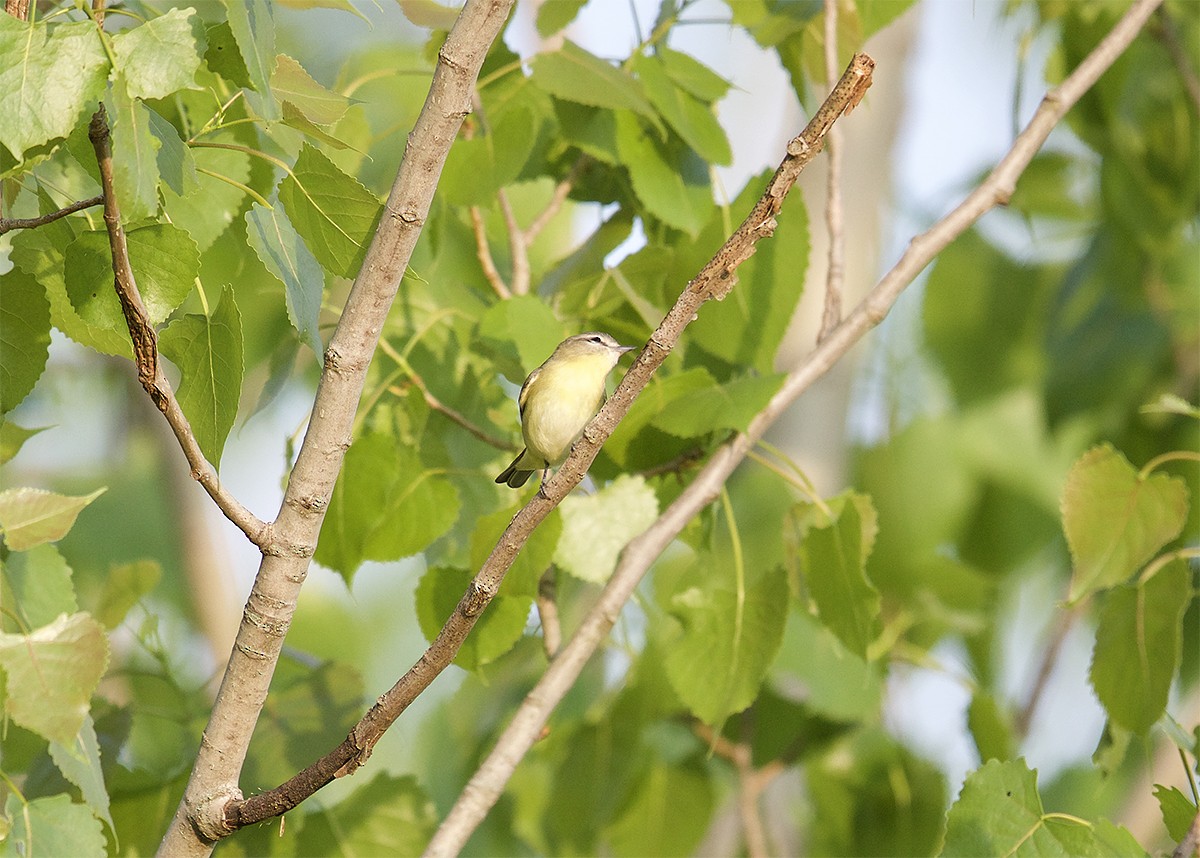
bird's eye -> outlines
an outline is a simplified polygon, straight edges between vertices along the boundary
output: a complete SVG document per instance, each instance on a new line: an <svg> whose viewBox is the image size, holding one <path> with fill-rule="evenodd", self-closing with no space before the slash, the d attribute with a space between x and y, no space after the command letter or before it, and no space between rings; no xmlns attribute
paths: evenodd
<svg viewBox="0 0 1200 858"><path fill-rule="evenodd" d="M589 339L592 343L602 344L603 342L602 338L598 336L594 336Z"/></svg>

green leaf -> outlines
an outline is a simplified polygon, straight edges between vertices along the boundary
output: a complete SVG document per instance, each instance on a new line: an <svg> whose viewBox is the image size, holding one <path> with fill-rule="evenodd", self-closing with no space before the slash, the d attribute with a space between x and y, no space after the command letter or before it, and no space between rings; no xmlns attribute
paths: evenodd
<svg viewBox="0 0 1200 858"><path fill-rule="evenodd" d="M24 805L17 794L9 794L5 810L13 825L5 842L6 856L28 855L67 856L74 858L104 858L107 854L106 841L100 821L86 805L73 803L66 794L34 799Z"/></svg>
<svg viewBox="0 0 1200 858"><path fill-rule="evenodd" d="M784 204L773 237L758 242L755 254L738 268L739 282L722 302L710 302L701 309L698 319L689 328L689 335L701 349L730 365L755 368L763 376L774 372L775 358L801 295L809 256L809 230L807 213L801 195L792 193ZM716 210L689 252L679 257L674 276L685 281L693 276L729 234L722 213ZM770 176L765 173L751 179L729 209L734 218L745 217L758 199Z"/></svg>
<svg viewBox="0 0 1200 858"><path fill-rule="evenodd" d="M223 289L219 304L209 315L189 314L177 319L160 333L160 351L180 369L181 377L177 397L206 459L215 467L219 465L226 438L236 418L244 369L242 320L230 285Z"/></svg>
<svg viewBox="0 0 1200 858"><path fill-rule="evenodd" d="M162 223L131 230L125 233L130 263L139 292L151 323L160 324L181 304L191 291L200 269L199 252L195 243L187 233L172 224ZM106 231L90 231L81 234L66 250L65 271L67 293L80 318L93 327L122 333L128 348L128 329L113 283L112 261L108 235Z"/></svg>
<svg viewBox="0 0 1200 858"><path fill-rule="evenodd" d="M223 20L206 28L206 40L207 44L204 61L208 68L235 86L248 88L252 87L246 64L242 57L228 20Z"/></svg>
<svg viewBox="0 0 1200 858"><path fill-rule="evenodd" d="M279 102L288 102L295 106L305 118L318 125L330 125L337 122L345 113L350 103L348 99L327 89L313 79L298 61L285 54L279 54L276 58L275 65L271 78L271 88Z"/></svg>
<svg viewBox="0 0 1200 858"><path fill-rule="evenodd" d="M0 493L0 527L4 532L4 540L11 551L24 551L44 543L58 541L70 531L80 511L107 490L102 488L86 496L68 496L33 488L9 488Z"/></svg>
<svg viewBox="0 0 1200 858"><path fill-rule="evenodd" d="M151 131L148 109L139 101L126 94L125 88L119 78L111 91L107 106L112 127L113 151L113 180L123 222L127 223L152 217L157 214L158 206L157 188L159 179L157 155L162 143Z"/></svg>
<svg viewBox="0 0 1200 858"><path fill-rule="evenodd" d="M459 508L458 492L446 479L431 472L421 462L415 450L401 445L389 435L370 434L357 439L348 451L325 518L315 558L321 564L340 573L349 583L363 560L395 560L418 553L447 531L456 520Z"/></svg>
<svg viewBox="0 0 1200 858"><path fill-rule="evenodd" d="M1143 734L1161 717L1167 704L1170 688L1181 659L1182 619L1192 595L1189 568L1183 560L1175 559L1163 566L1148 580L1114 589L1107 594L1100 617L1090 674L1091 684L1113 723L1134 733Z"/></svg>
<svg viewBox="0 0 1200 858"><path fill-rule="evenodd" d="M655 137L645 123L629 111L618 111L616 115L616 140L621 163L628 169L633 188L638 198L651 214L668 225L695 237L707 222L714 209L707 165L686 150L678 155L671 153L666 144Z"/></svg>
<svg viewBox="0 0 1200 858"><path fill-rule="evenodd" d="M343 173L323 153L306 143L300 153L291 174L284 179L279 188L279 196L297 232L302 236L315 257L327 270L339 276L353 279L357 274L381 210L379 200L353 178Z"/></svg>
<svg viewBox="0 0 1200 858"><path fill-rule="evenodd" d="M4 275L3 299L0 303L0 414L6 413L16 407L33 389L45 368L50 340L50 308L44 287L32 276L19 269L14 269Z"/></svg>
<svg viewBox="0 0 1200 858"><path fill-rule="evenodd" d="M150 133L158 140L157 159L158 173L162 180L176 195L185 195L195 189L198 179L194 157L173 125L152 109L145 108L148 117Z"/></svg>
<svg viewBox="0 0 1200 858"><path fill-rule="evenodd" d="M0 140L18 161L31 148L68 135L81 122L84 113L94 111L103 91L108 74L108 60L100 41L95 24L89 21L50 25L41 22L28 24L11 15L0 16Z"/></svg>
<svg viewBox="0 0 1200 858"><path fill-rule="evenodd" d="M1140 855L1145 853L1125 830L1103 822L1093 826L1081 820L1045 813L1037 788L1036 771L1030 771L1022 760L1003 762L993 760L968 776L958 799L949 811L944 845L940 854L944 856L1025 856L1068 855L1117 856Z"/></svg>
<svg viewBox="0 0 1200 858"><path fill-rule="evenodd" d="M1163 820L1171 839L1177 843L1182 841L1186 836L1197 813L1197 807L1176 787L1168 787L1155 783L1153 793L1159 804Z"/></svg>
<svg viewBox="0 0 1200 858"><path fill-rule="evenodd" d="M320 360L324 351L319 332L319 316L324 283L324 273L316 259L303 242L280 205L268 210L257 203L245 214L248 242L266 268L283 283L289 321Z"/></svg>
<svg viewBox="0 0 1200 858"><path fill-rule="evenodd" d="M327 810L313 811L305 815L302 832L303 853L317 855L385 855L403 858L419 856L436 830L438 818L432 803L412 775L397 776L380 773L350 794L346 800Z"/></svg>
<svg viewBox="0 0 1200 858"><path fill-rule="evenodd" d="M656 127L661 128L657 114L643 93L641 85L631 74L593 55L569 40L565 40L560 50L538 54L533 61L532 81L544 91L558 98L595 107L617 110L630 110L640 115Z"/></svg>
<svg viewBox="0 0 1200 858"><path fill-rule="evenodd" d="M733 569L711 560L693 565L696 574L687 578L692 584L668 596L666 608L679 623L665 641L667 675L678 696L699 719L710 724L718 724L751 704L782 640L788 605L787 581L782 569L745 569L744 587L733 576Z"/></svg>
<svg viewBox="0 0 1200 858"><path fill-rule="evenodd" d="M251 157L243 152L224 149L198 148L191 151L195 167L213 174L198 173L195 183L186 185L182 194L175 191L169 182L160 186L164 210L173 224L187 232L196 243L201 252L205 251L225 232L246 196L246 192L236 184L245 185L251 178ZM209 142L239 145L238 139L234 135L221 133L206 137Z"/></svg>
<svg viewBox="0 0 1200 858"><path fill-rule="evenodd" d="M161 99L181 89L194 88L194 75L200 63L204 46L200 18L192 8L172 10L139 26L115 34L112 38L117 73L124 78L130 97L138 99Z"/></svg>
<svg viewBox="0 0 1200 858"><path fill-rule="evenodd" d="M538 123L531 109L522 106L505 111L487 134L456 141L447 158L439 185L439 191L447 201L455 205L479 205L490 208L494 204L497 191L517 178L531 155L530 141L535 139Z"/></svg>
<svg viewBox="0 0 1200 858"><path fill-rule="evenodd" d="M540 37L546 38L564 29L575 19L588 0L554 0L554 2L543 3L537 7L536 28Z"/></svg>
<svg viewBox="0 0 1200 858"><path fill-rule="evenodd" d="M748 375L719 386L707 387L681 399L651 421L651 425L663 431L682 437L700 437L722 429L745 431L753 417L764 408L781 386L786 376L782 372L764 376Z"/></svg>
<svg viewBox="0 0 1200 858"><path fill-rule="evenodd" d="M710 103L720 99L728 92L731 84L690 55L676 51L660 43L656 49L656 56L668 76L680 87L703 102Z"/></svg>
<svg viewBox="0 0 1200 858"><path fill-rule="evenodd" d="M234 39L240 51L251 85L262 97L257 106L264 119L273 120L280 118L279 109L270 86L271 73L275 65L275 32L272 7L266 0L223 0L227 20Z"/></svg>
<svg viewBox="0 0 1200 858"><path fill-rule="evenodd" d="M694 854L708 826L715 804L711 777L699 763L674 765L657 760L634 790L623 812L606 831L614 855L635 858L648 855L661 856L685 856Z"/></svg>
<svg viewBox="0 0 1200 858"><path fill-rule="evenodd" d="M0 634L0 664L7 676L7 695L4 701L4 711L18 724L50 740L66 745L72 745L87 716L90 699L106 669L108 660L108 643L103 629L88 613L61 614L54 622L38 628L29 634Z"/></svg>
<svg viewBox="0 0 1200 858"><path fill-rule="evenodd" d="M101 767L100 750L92 717L88 714L73 743L66 745L52 741L49 745L49 753L55 764L65 777L79 789L84 800L96 816L108 823L110 830L116 831L110 811L110 802Z"/></svg>
<svg viewBox="0 0 1200 858"><path fill-rule="evenodd" d="M35 628L48 624L61 614L78 611L71 570L57 549L52 544L41 544L23 552L11 552L1 567L5 581L12 593L13 607L22 619L26 628Z"/></svg>
<svg viewBox="0 0 1200 858"><path fill-rule="evenodd" d="M307 118L300 109L289 101L283 101L282 106L282 115L284 124L299 131L314 140L325 143L332 148L339 151L354 148L347 143L333 135Z"/></svg>
<svg viewBox="0 0 1200 858"><path fill-rule="evenodd" d="M1092 448L1077 461L1068 475L1062 498L1063 525L1074 563L1068 601L1074 602L1091 593L1126 581L1161 547L1180 533L1187 517L1188 491L1183 480L1161 473L1141 476L1120 452L1106 444Z"/></svg>
<svg viewBox="0 0 1200 858"><path fill-rule="evenodd" d="M707 161L726 166L732 162L732 152L726 135L711 107L679 85L669 74L662 58L642 55L635 60L634 67L649 99L665 120L695 152Z"/></svg>
<svg viewBox="0 0 1200 858"><path fill-rule="evenodd" d="M511 650L523 635L533 598L527 594L509 594L504 587L491 601L464 642L453 662L466 670L474 670L495 660ZM435 567L427 570L421 579L416 592L416 610L421 629L428 641L432 642L470 585L473 575L465 570Z"/></svg>
<svg viewBox="0 0 1200 858"><path fill-rule="evenodd" d="M1006 761L1016 759L1018 748L1014 727L1010 713L1003 709L992 693L982 690L976 690L972 697L968 710L967 724L981 760L985 762L991 760Z"/></svg>
<svg viewBox="0 0 1200 858"><path fill-rule="evenodd" d="M684 445L678 443L672 447L662 442L665 437L651 426L659 420L670 422L670 415L677 406L689 402L693 397L707 399L707 390L715 388L716 382L708 371L701 366L667 376L656 375L633 404L628 413L605 444L603 453L611 458L624 470L639 470L669 459L682 450Z"/></svg>
<svg viewBox="0 0 1200 858"><path fill-rule="evenodd" d="M501 590L505 594L520 594L532 597L537 593L540 578L553 561L563 530L562 520L558 511L552 511L534 531L527 540L505 577ZM479 518L470 538L469 557L471 568L480 569L522 505L516 504Z"/></svg>
<svg viewBox="0 0 1200 858"><path fill-rule="evenodd" d="M560 505L563 525L554 560L565 571L585 581L601 584L606 582L614 570L620 553L628 542L652 524L658 515L658 497L642 477L623 475L609 485L589 495L570 495Z"/></svg>
<svg viewBox="0 0 1200 858"><path fill-rule="evenodd" d="M849 651L833 633L805 611L793 610L788 620L780 653L775 666L785 676L799 683L805 689L804 704L816 713L835 721L862 721L876 718L882 700L882 681L877 668Z"/></svg>
<svg viewBox="0 0 1200 858"><path fill-rule="evenodd" d="M14 458L27 440L50 427L41 427L33 429L26 429L0 417L0 464L5 464ZM6 361L0 360L0 366L6 365ZM0 318L2 318L2 309L0 309Z"/></svg>
<svg viewBox="0 0 1200 858"><path fill-rule="evenodd" d="M829 501L835 517L831 523L818 508L805 504L797 508L797 517L810 522L800 546L800 555L805 584L815 601L821 621L833 631L852 653L865 658L869 645L878 636L881 596L865 574L865 566L877 527L875 511L868 496L852 493Z"/></svg>
<svg viewBox="0 0 1200 858"><path fill-rule="evenodd" d="M93 612L97 620L109 630L116 628L125 618L129 610L156 587L162 576L162 569L158 562L152 559L112 565L104 577L104 585L98 604Z"/></svg>
<svg viewBox="0 0 1200 858"><path fill-rule="evenodd" d="M520 385L530 372L548 358L555 348L566 336L565 328L544 301L533 295L522 295L496 303L487 309L479 318L476 341L476 347L496 363L498 371L515 384Z"/></svg>

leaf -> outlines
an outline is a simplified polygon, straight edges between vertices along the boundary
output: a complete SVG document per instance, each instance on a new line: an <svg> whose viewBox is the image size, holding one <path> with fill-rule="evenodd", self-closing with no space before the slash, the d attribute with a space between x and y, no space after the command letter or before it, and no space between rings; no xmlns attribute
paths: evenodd
<svg viewBox="0 0 1200 858"><path fill-rule="evenodd" d="M694 583L670 595L666 608L678 622L675 632L667 632L665 669L673 689L696 717L709 724L718 724L751 704L780 645L787 612L788 598L786 578L782 569L745 569L744 590L740 591L731 571L709 560L695 565Z"/></svg>
<svg viewBox="0 0 1200 858"><path fill-rule="evenodd" d="M296 232L282 207L267 209L256 203L245 215L248 242L264 265L284 285L288 320L320 360L324 351L319 332L319 316L324 283L324 271Z"/></svg>
<svg viewBox="0 0 1200 858"><path fill-rule="evenodd" d="M110 802L101 767L100 750L92 717L88 714L73 743L67 745L52 741L49 745L49 754L64 777L78 787L84 800L96 816L107 822L110 830L116 832L110 809Z"/></svg>
<svg viewBox="0 0 1200 858"><path fill-rule="evenodd" d="M86 805L73 803L66 794L34 799L23 805L17 794L9 794L5 812L14 824L5 843L10 850L6 855L72 856L72 858L104 858L107 854L106 841L100 821Z"/></svg>
<svg viewBox="0 0 1200 858"><path fill-rule="evenodd" d="M652 420L651 426L681 437L699 437L724 429L745 431L751 421L767 404L781 386L786 376L782 372L764 376L748 375L719 386L707 387L679 400Z"/></svg>
<svg viewBox="0 0 1200 858"><path fill-rule="evenodd" d="M228 228L246 195L245 190L232 182L244 185L251 179L251 157L244 152L225 149L199 148L191 151L195 168L213 174L198 173L195 183L184 187L184 193L178 193L167 183L160 186L164 210L173 224L191 236L201 252L206 251ZM206 138L210 142L238 145L238 139L231 134L220 133Z"/></svg>
<svg viewBox="0 0 1200 858"><path fill-rule="evenodd" d="M496 192L516 179L531 156L530 141L536 138L537 122L532 110L523 106L505 111L487 134L456 141L447 158L439 185L439 191L447 202L457 205L480 205L490 208L495 202Z"/></svg>
<svg viewBox="0 0 1200 858"><path fill-rule="evenodd" d="M283 101L282 106L282 115L284 124L299 131L314 140L324 143L338 151L354 148L347 143L334 136L307 118L300 109L289 101Z"/></svg>
<svg viewBox="0 0 1200 858"><path fill-rule="evenodd" d="M546 38L564 29L575 19L588 0L555 0L555 2L544 3L538 6L536 18L536 28L540 37Z"/></svg>
<svg viewBox="0 0 1200 858"><path fill-rule="evenodd" d="M649 99L665 120L700 157L712 163L728 166L732 161L732 153L728 139L711 106L678 85L668 73L662 60L656 56L642 55L635 60L634 67Z"/></svg>
<svg viewBox="0 0 1200 858"><path fill-rule="evenodd" d="M968 711L967 725L981 760L985 762L993 759L1003 761L1016 759L1018 750L1015 731L1011 715L1007 710L1003 709L993 694L978 688L972 696Z"/></svg>
<svg viewBox="0 0 1200 858"><path fill-rule="evenodd" d="M157 154L162 144L158 137L151 133L148 109L139 101L126 94L124 84L118 79L110 93L107 106L111 118L113 147L113 179L122 219L126 223L150 218L157 214L158 206L157 188L159 179Z"/></svg>
<svg viewBox="0 0 1200 858"><path fill-rule="evenodd" d="M97 620L108 630L112 630L123 622L129 610L156 587L162 576L162 569L158 562L152 559L112 565L104 577L104 584L99 601L93 612Z"/></svg>
<svg viewBox="0 0 1200 858"><path fill-rule="evenodd" d="M313 79L298 61L285 54L278 54L271 79L272 90L279 101L291 103L306 119L318 125L330 125L337 122L345 113L349 106L349 100L343 96L327 89Z"/></svg>
<svg viewBox="0 0 1200 858"><path fill-rule="evenodd" d="M817 713L834 721L853 722L876 719L882 699L882 682L878 668L849 651L832 632L804 610L792 610L784 634L784 641L773 669L801 685L804 690L804 705Z"/></svg>
<svg viewBox="0 0 1200 858"><path fill-rule="evenodd" d="M117 33L112 38L116 71L125 81L130 98L138 99L161 99L181 89L194 88L194 75L200 63L204 45L200 19L193 8L172 10L139 26Z"/></svg>
<svg viewBox="0 0 1200 858"><path fill-rule="evenodd" d="M707 165L687 152L674 157L663 142L655 138L645 124L629 111L616 112L616 140L621 163L629 170L630 178L637 197L651 214L668 225L695 237L707 222L714 209Z"/></svg>
<svg viewBox="0 0 1200 858"><path fill-rule="evenodd" d="M526 593L512 593L504 586L490 602L454 658L454 663L465 670L474 670L499 658L511 650L522 637L533 602L532 596ZM470 585L473 575L465 570L435 567L429 569L421 578L416 591L416 611L421 629L428 641L432 642L453 612Z"/></svg>
<svg viewBox="0 0 1200 858"><path fill-rule="evenodd" d="M657 113L642 91L641 85L631 74L589 53L567 38L559 50L538 54L533 60L533 82L543 90L558 98L612 110L632 110L656 127L660 127Z"/></svg>
<svg viewBox="0 0 1200 858"><path fill-rule="evenodd" d="M968 776L958 799L948 813L945 840L940 854L944 856L993 855L1017 856L1074 855L1109 856L1143 855L1144 851L1125 830L1104 822L1092 827L1080 820L1066 819L1060 814L1046 814L1037 790L1036 771L1031 772L1021 759L1008 762L991 761Z"/></svg>
<svg viewBox="0 0 1200 858"><path fill-rule="evenodd" d="M557 547L561 540L563 525L560 513L552 510L530 536L509 569L501 588L501 593L533 596L537 593L540 578L553 561ZM469 547L469 564L474 569L481 568L505 530L520 508L519 502L513 505L482 516L478 519L471 535Z"/></svg>
<svg viewBox="0 0 1200 858"><path fill-rule="evenodd" d="M682 765L656 761L635 788L621 814L606 831L614 855L635 858L648 855L662 856L693 855L707 828L715 806L712 779L702 766L694 762Z"/></svg>
<svg viewBox="0 0 1200 858"><path fill-rule="evenodd" d="M672 49L660 43L656 48L656 56L668 76L680 87L703 102L710 103L718 100L726 94L731 86L730 82L724 79L690 55Z"/></svg>
<svg viewBox="0 0 1200 858"><path fill-rule="evenodd" d="M340 573L349 583L363 560L395 560L418 553L447 531L457 519L459 504L457 491L447 480L429 471L413 449L401 446L390 435L370 434L357 439L348 450L323 524L315 558L321 564Z"/></svg>
<svg viewBox="0 0 1200 858"><path fill-rule="evenodd" d="M171 224L162 223L131 230L125 233L130 263L139 292L151 323L160 324L180 305L192 290L200 269L200 256L196 244L186 232ZM128 347L127 324L114 288L111 253L108 235L105 231L82 232L67 248L64 265L67 293L80 318L92 327L122 333Z"/></svg>
<svg viewBox="0 0 1200 858"><path fill-rule="evenodd" d="M22 552L11 552L1 567L6 582L11 591L15 608L26 628L36 628L50 623L61 614L78 612L71 570L57 549L52 544L42 544Z"/></svg>
<svg viewBox="0 0 1200 858"><path fill-rule="evenodd" d="M1161 547L1180 533L1187 517L1188 493L1184 480L1161 473L1141 476L1120 452L1105 444L1090 449L1072 467L1063 490L1062 505L1063 526L1074 563L1068 601L1075 602L1091 593L1126 581Z"/></svg>
<svg viewBox="0 0 1200 858"><path fill-rule="evenodd" d="M246 66L229 22L223 20L206 28L206 40L207 44L204 61L209 70L219 75L237 87L251 88L252 84Z"/></svg>
<svg viewBox="0 0 1200 858"><path fill-rule="evenodd" d="M351 279L357 275L369 241L381 211L379 201L364 187L353 178L342 173L323 153L306 143L300 153L291 174L284 179L279 188L279 196L295 229L303 238L316 259L331 273Z"/></svg>
<svg viewBox="0 0 1200 858"><path fill-rule="evenodd" d="M878 636L881 599L879 592L866 576L865 566L874 538L876 514L868 496L852 493L835 499L829 503L836 517L831 523L817 508L806 505L797 508L799 516L817 519L807 528L800 550L804 581L816 604L821 621L833 631L852 653L865 658L870 644Z"/></svg>
<svg viewBox="0 0 1200 858"><path fill-rule="evenodd" d="M516 385L520 385L531 371L545 361L566 335L565 328L545 302L535 295L522 295L495 303L480 315L476 335L476 348L495 362L497 370Z"/></svg>
<svg viewBox="0 0 1200 858"><path fill-rule="evenodd" d="M1155 783L1153 793L1159 804L1163 820L1171 839L1178 843L1184 840L1197 813L1197 807L1176 787L1168 787Z"/></svg>
<svg viewBox="0 0 1200 858"><path fill-rule="evenodd" d="M0 634L0 665L6 673L8 694L4 700L4 709L16 723L50 740L66 745L73 743L87 716L90 699L106 669L108 660L108 643L103 629L88 613L61 614L55 621L28 634Z"/></svg>
<svg viewBox="0 0 1200 858"><path fill-rule="evenodd" d="M26 429L0 417L0 464L5 464L14 458L27 440L50 427L40 427L32 429ZM7 366L6 360L0 359L0 366ZM0 319L4 318L1 304L0 306Z"/></svg>
<svg viewBox="0 0 1200 858"><path fill-rule="evenodd" d="M150 133L158 140L157 159L158 173L164 183L176 194L181 196L192 192L196 187L198 179L194 157L173 125L152 109L145 108L148 117Z"/></svg>
<svg viewBox="0 0 1200 858"><path fill-rule="evenodd" d="M80 122L85 111L94 111L104 89L108 74L108 61L94 24L89 21L50 25L41 22L28 24L11 15L0 16L0 140L19 162L26 150L57 138L66 137Z"/></svg>
<svg viewBox="0 0 1200 858"><path fill-rule="evenodd" d="M420 855L436 828L438 818L432 803L412 775L397 776L380 773L350 794L346 800L327 810L312 811L304 816L303 852L315 855L385 855L403 858Z"/></svg>
<svg viewBox="0 0 1200 858"><path fill-rule="evenodd" d="M161 352L179 368L181 376L177 397L206 459L215 467L219 467L224 444L236 418L243 375L243 337L241 316L235 301L232 287L227 285L223 290L219 303L209 316L189 314L175 320L160 333L159 342Z"/></svg>
<svg viewBox="0 0 1200 858"><path fill-rule="evenodd" d="M18 268L4 274L3 299L0 303L0 414L7 413L17 406L33 389L45 368L50 340L50 308L44 287L33 277Z"/></svg>
<svg viewBox="0 0 1200 858"><path fill-rule="evenodd" d="M1089 676L1097 696L1114 724L1138 734L1144 734L1164 713L1170 688L1181 660L1182 619L1192 595L1189 568L1182 559L1174 559L1156 572L1149 580L1113 589L1105 598L1096 634L1096 641Z"/></svg>
<svg viewBox="0 0 1200 858"><path fill-rule="evenodd" d="M413 24L418 27L440 30L448 30L453 27L458 17L458 10L450 8L432 0L397 0L405 17Z"/></svg>
<svg viewBox="0 0 1200 858"><path fill-rule="evenodd" d="M262 97L257 105L264 119L273 120L280 118L279 108L273 95L270 84L271 73L275 64L275 34L272 7L266 0L223 0L228 23L245 65L247 76L252 86Z"/></svg>
<svg viewBox="0 0 1200 858"><path fill-rule="evenodd" d="M658 501L655 493L641 476L622 475L611 484L589 495L570 495L561 502L562 532L553 560L565 571L585 581L603 585L615 569L620 553L628 542L651 525L658 516Z"/></svg>
<svg viewBox="0 0 1200 858"><path fill-rule="evenodd" d="M33 488L9 488L0 493L0 527L4 532L4 540L11 551L24 551L44 543L58 541L70 531L80 511L107 490L103 487L86 496L68 496Z"/></svg>

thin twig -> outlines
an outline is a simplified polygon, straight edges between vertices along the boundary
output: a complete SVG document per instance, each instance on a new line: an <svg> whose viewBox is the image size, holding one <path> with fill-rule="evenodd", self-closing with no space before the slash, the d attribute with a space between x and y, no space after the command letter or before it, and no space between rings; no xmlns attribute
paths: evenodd
<svg viewBox="0 0 1200 858"><path fill-rule="evenodd" d="M732 764L739 778L738 809L747 852L749 858L765 858L772 853L768 846L765 828L759 806L760 796L767 783L762 780L753 764L751 746L743 742L736 743L715 732L710 726L699 721L693 721L692 730L714 753Z"/></svg>
<svg viewBox="0 0 1200 858"><path fill-rule="evenodd" d="M0 235L18 229L36 228L53 222L59 219L87 208L103 204L105 196L99 195L91 198L73 203L61 209L42 216L30 218L0 218Z"/></svg>
<svg viewBox="0 0 1200 858"><path fill-rule="evenodd" d="M1042 655L1037 674L1025 703L1014 719L1014 731L1017 737L1023 738L1027 735L1043 693L1055 666L1068 633L1080 615L1084 602L1071 607L1057 611L1055 623L1048 640L1042 648Z"/></svg>
<svg viewBox="0 0 1200 858"><path fill-rule="evenodd" d="M989 176L955 209L910 243L898 262L825 340L785 376L784 384L743 432L717 450L695 479L647 530L627 544L603 593L521 705L440 826L426 850L428 856L456 855L499 797L517 765L539 736L550 714L574 684L651 565L697 513L711 503L733 471L768 428L871 329L880 323L902 292L933 259L986 212L1010 198L1018 178L1067 111L1131 43L1161 0L1135 0L1122 18L1084 60L1057 88L1049 92L1020 136ZM623 396L643 378L640 370L656 342L653 338L592 426L610 411L622 414ZM558 474L542 490L554 498L574 474L573 462L595 453L584 437ZM503 552L537 499L518 514L494 553ZM862 89L854 87L850 97L861 98ZM852 100L836 110L838 116Z"/></svg>
<svg viewBox="0 0 1200 858"><path fill-rule="evenodd" d="M557 568L553 565L548 568L539 581L536 603L543 631L543 646L548 659L553 659L561 645L561 627L557 603Z"/></svg>
<svg viewBox="0 0 1200 858"><path fill-rule="evenodd" d="M1174 19L1164 5L1157 12L1158 26L1154 28L1154 33L1166 48L1177 68L1185 88L1196 107L1200 110L1200 80L1183 45Z"/></svg>
<svg viewBox="0 0 1200 858"><path fill-rule="evenodd" d="M496 266L489 247L484 220L481 211L478 206L469 206L469 213L476 244L477 256L479 260L485 277L492 288L501 299L506 299L512 297L512 293Z"/></svg>
<svg viewBox="0 0 1200 858"><path fill-rule="evenodd" d="M511 290L514 295L524 295L529 293L531 278L527 244L523 233L517 221L507 193L501 188L496 191L498 204L508 236L512 270L511 275Z"/></svg>
<svg viewBox="0 0 1200 858"><path fill-rule="evenodd" d="M527 245L532 243L536 237L540 234L562 207L589 160L588 156L582 154L576 161L565 178L556 185L550 201L547 205L534 219L524 231L523 236Z"/></svg>
<svg viewBox="0 0 1200 858"><path fill-rule="evenodd" d="M817 342L824 340L841 320L841 300L844 276L844 256L845 250L841 188L842 158L842 131L835 125L827 137L827 195L825 209L828 238L827 272L823 314ZM831 89L837 79L837 52L838 0L824 0L824 55L827 84Z"/></svg>
<svg viewBox="0 0 1200 858"><path fill-rule="evenodd" d="M191 469L191 475L205 489L221 511L260 549L267 550L270 539L270 529L234 497L222 484L213 465L207 461L191 428L158 361L157 333L144 307L131 266L117 199L114 188L111 137L105 109L102 104L91 120L88 133L96 155L103 190L104 220L109 237L115 289L123 310L132 344L139 382L166 419L177 439Z"/></svg>

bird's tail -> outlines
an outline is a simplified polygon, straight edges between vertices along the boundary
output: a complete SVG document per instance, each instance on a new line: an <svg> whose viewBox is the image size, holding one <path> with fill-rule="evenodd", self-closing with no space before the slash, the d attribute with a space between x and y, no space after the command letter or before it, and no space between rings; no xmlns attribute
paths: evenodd
<svg viewBox="0 0 1200 858"><path fill-rule="evenodd" d="M518 469L517 465L525 455L526 451L522 450L509 466L498 475L494 481L498 484L506 484L512 488L518 488L524 485L532 474L533 470L528 470Z"/></svg>

